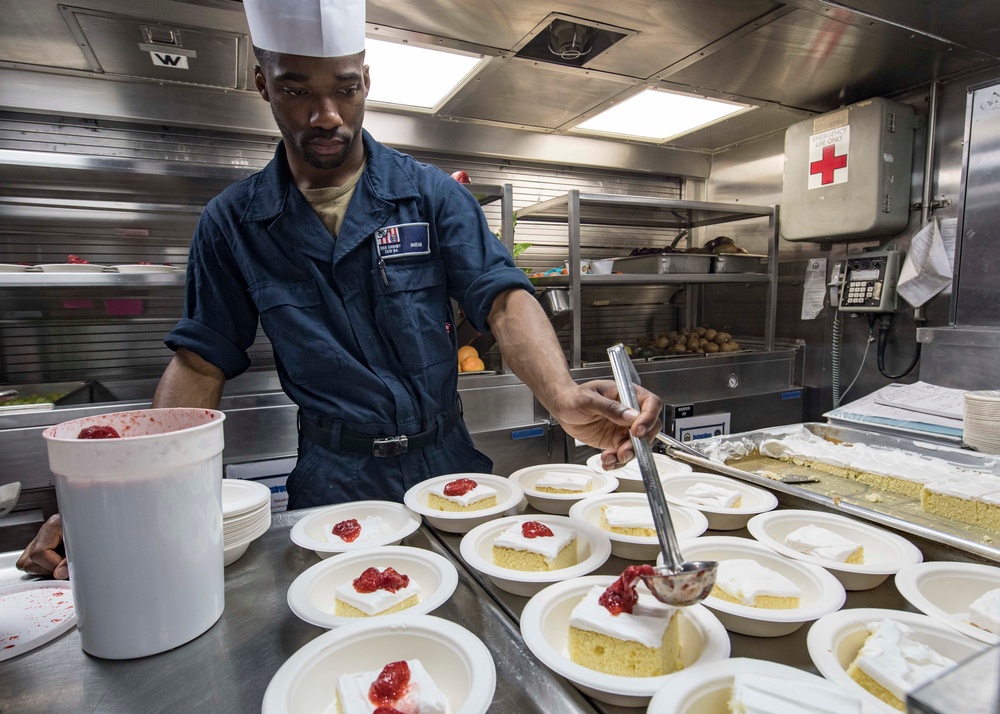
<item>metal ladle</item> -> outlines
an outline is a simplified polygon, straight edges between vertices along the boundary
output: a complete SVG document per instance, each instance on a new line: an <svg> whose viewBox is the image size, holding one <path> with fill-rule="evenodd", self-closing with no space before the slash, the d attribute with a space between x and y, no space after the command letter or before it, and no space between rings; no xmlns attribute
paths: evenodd
<svg viewBox="0 0 1000 714"><path fill-rule="evenodd" d="M642 576L642 580L657 599L669 605L682 607L696 604L709 595L715 583L718 565L716 561L701 561L683 562L662 486L649 444L645 439L632 436L632 442L641 475L643 480L664 559L664 565L654 567L654 574ZM607 349L621 402L626 406L639 411L638 401L631 375L631 362L621 343Z"/></svg>

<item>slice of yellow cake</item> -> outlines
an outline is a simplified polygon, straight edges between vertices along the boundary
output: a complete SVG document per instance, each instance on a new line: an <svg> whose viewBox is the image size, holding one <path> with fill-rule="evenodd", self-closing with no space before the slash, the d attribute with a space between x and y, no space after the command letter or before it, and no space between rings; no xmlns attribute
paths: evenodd
<svg viewBox="0 0 1000 714"><path fill-rule="evenodd" d="M850 564L864 564L864 549L862 545L846 538L831 530L817 526L809 524L787 534L784 539L784 544L799 552L826 560Z"/></svg>
<svg viewBox="0 0 1000 714"><path fill-rule="evenodd" d="M569 622L568 650L572 661L593 670L623 677L654 677L682 670L679 616L678 610L660 602L647 592L638 593L635 587L634 569L651 566L630 566L612 587L594 586L572 610ZM624 602L615 591L616 587L624 590Z"/></svg>
<svg viewBox="0 0 1000 714"><path fill-rule="evenodd" d="M526 520L514 523L494 540L492 551L494 564L507 569L525 571L549 571L568 567L577 564L577 534L575 530L559 526L543 524L537 521Z"/></svg>
<svg viewBox="0 0 1000 714"><path fill-rule="evenodd" d="M906 695L923 684L938 677L956 664L924 644L912 639L912 630L904 624L888 619L866 624L869 634L847 671L848 675L861 686L887 704L904 712Z"/></svg>
<svg viewBox="0 0 1000 714"><path fill-rule="evenodd" d="M687 489L682 496L683 499L697 506L705 506L711 508L740 508L742 504L742 499L740 491L706 483L696 483Z"/></svg>
<svg viewBox="0 0 1000 714"><path fill-rule="evenodd" d="M430 487L427 495L429 507L437 510L455 512L481 510L497 506L497 489L469 478L460 478L446 483L438 483Z"/></svg>
<svg viewBox="0 0 1000 714"><path fill-rule="evenodd" d="M593 477L588 473L589 469L584 466L585 470L575 471L566 469L547 471L534 485L534 490L541 492L557 494L581 494L592 490L593 484Z"/></svg>
<svg viewBox="0 0 1000 714"><path fill-rule="evenodd" d="M710 595L729 602L758 608L773 609L792 609L800 606L801 590L791 580L751 559L727 559L719 562L716 583Z"/></svg>
<svg viewBox="0 0 1000 714"><path fill-rule="evenodd" d="M656 537L656 532L651 511L648 505L634 506L602 505L601 510L601 515L599 527L607 531L623 535L646 537Z"/></svg>
<svg viewBox="0 0 1000 714"><path fill-rule="evenodd" d="M386 615L406 609L419 603L420 586L408 576L397 572L390 566L381 571L374 567L370 567L353 580L341 584L335 590L335 615L345 617L368 617Z"/></svg>
<svg viewBox="0 0 1000 714"><path fill-rule="evenodd" d="M336 684L336 713L341 714L369 714L383 707L390 710L412 714L448 714L452 710L444 694L419 660L411 659L387 663L381 671L372 671L340 675Z"/></svg>

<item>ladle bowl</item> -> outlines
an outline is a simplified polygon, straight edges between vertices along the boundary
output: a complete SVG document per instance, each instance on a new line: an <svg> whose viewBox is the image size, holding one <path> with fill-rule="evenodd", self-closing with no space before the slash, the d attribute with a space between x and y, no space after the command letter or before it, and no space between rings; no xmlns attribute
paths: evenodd
<svg viewBox="0 0 1000 714"><path fill-rule="evenodd" d="M662 486L649 444L645 439L631 436L633 447L642 477L664 559L664 565L655 568L655 574L642 576L643 581L655 597L666 604L676 607L685 607L699 603L709 595L716 581L718 563L713 561L683 562ZM638 411L639 407L632 376L633 367L621 343L607 349L621 404Z"/></svg>

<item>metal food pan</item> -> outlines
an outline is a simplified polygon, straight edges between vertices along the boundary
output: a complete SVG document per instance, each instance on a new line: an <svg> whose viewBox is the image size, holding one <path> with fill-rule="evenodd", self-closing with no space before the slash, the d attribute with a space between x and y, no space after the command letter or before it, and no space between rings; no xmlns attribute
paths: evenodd
<svg viewBox="0 0 1000 714"><path fill-rule="evenodd" d="M758 273L763 272L764 262L767 257L763 255L728 253L712 255L711 273Z"/></svg>
<svg viewBox="0 0 1000 714"><path fill-rule="evenodd" d="M818 504L834 512L849 515L923 538L933 543L1000 563L1000 535L987 529L962 523L923 511L919 499L877 489L857 481L760 455L759 446L764 439L790 433L803 428L830 441L905 451L944 460L956 466L1000 476L1000 460L993 456L923 441L916 434L913 439L823 423L804 423L739 433L695 441L691 445L701 453L711 454L721 449L743 451L746 456L727 458L725 463L692 457L679 451L672 451L671 455L694 464L696 468L712 470L803 500ZM818 483L787 485L774 478L793 474L816 476Z"/></svg>
<svg viewBox="0 0 1000 714"><path fill-rule="evenodd" d="M625 273L652 274L708 274L711 270L713 256L702 254L668 253L666 254L655 254L615 258L613 269Z"/></svg>

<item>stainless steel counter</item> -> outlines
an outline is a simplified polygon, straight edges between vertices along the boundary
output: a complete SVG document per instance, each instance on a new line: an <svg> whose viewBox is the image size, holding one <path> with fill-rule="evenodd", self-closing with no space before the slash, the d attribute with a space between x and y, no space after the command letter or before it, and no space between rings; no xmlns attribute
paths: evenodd
<svg viewBox="0 0 1000 714"><path fill-rule="evenodd" d="M209 713L215 714L259 712L265 689L276 670L298 649L325 631L295 617L286 604L286 590L297 576L320 558L290 542L290 527L310 510L276 515L269 531L251 545L245 556L226 569L226 607L221 619L201 637L172 651L137 660L111 661L98 659L83 653L76 628L48 644L0 664L0 713L43 714L98 712L102 714ZM457 622L476 634L489 647L497 667L497 685L491 713L593 714L594 708L573 688L541 665L524 645L516 626L460 564L458 586L452 598L432 614ZM430 531L423 527L402 543L450 556ZM0 588L26 578L12 568L17 554L1 554L0 559Z"/></svg>

